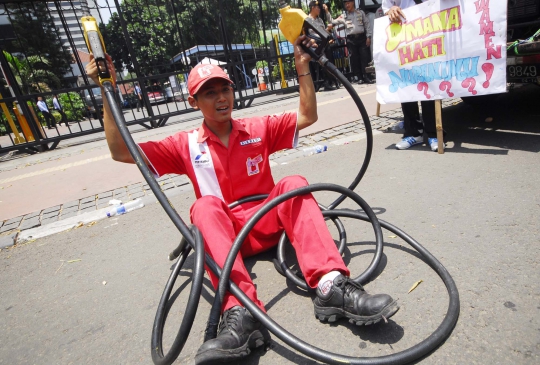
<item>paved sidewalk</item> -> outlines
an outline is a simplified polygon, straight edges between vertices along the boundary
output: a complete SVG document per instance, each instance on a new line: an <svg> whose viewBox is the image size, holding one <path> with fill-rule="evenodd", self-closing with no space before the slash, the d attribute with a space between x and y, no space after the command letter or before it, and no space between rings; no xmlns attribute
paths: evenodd
<svg viewBox="0 0 540 365"><path fill-rule="evenodd" d="M153 195L148 185L143 182L137 182L132 184L96 193L77 200L72 200L32 212L3 220L0 224L0 249L11 246L20 241L19 237L21 232L47 226L63 220L93 212L107 207L110 200L115 199L125 202L135 199ZM275 164L282 164L303 156L303 148L317 144L345 144L363 138L365 130L363 122L360 117L358 120L303 136L299 138L299 145L296 149L281 151L271 156L271 161ZM17 164L15 160L7 166L0 166L0 172L9 171L36 165L55 160L59 160L79 154L103 149L104 141L96 142L95 138L85 146L84 150L74 149L65 152L61 150L21 159L23 163ZM400 107L381 113L379 117L371 114L370 121L374 131L382 131L399 122L403 116ZM157 179L163 192L172 192L191 183L185 176L167 175ZM182 130L188 130L200 125L201 119L191 118L190 122L182 125ZM13 177L0 180L0 185L10 184L21 178L21 174ZM448 99L443 101L443 108L460 103L461 99ZM258 108L257 112L262 113L276 110L275 104ZM145 135L145 139L150 139L153 135L163 133L162 129L148 131ZM234 114L235 119L245 114L252 113L253 109L245 109ZM93 157L94 161L108 157L106 154ZM295 99L289 102L293 108L298 103ZM77 220L73 220L72 226L64 227L67 229L78 224ZM55 168L60 170L67 165L61 165ZM361 95L363 88L359 89Z"/></svg>

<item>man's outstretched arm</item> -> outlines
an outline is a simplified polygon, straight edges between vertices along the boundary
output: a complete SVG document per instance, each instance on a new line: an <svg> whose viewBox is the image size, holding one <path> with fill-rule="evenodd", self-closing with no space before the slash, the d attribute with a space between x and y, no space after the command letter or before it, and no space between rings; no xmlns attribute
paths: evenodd
<svg viewBox="0 0 540 365"><path fill-rule="evenodd" d="M116 161L130 163L135 163L129 152L123 138L122 138L113 118L108 101L102 88L103 103L104 113L103 117L104 123L104 129L111 156ZM99 86L98 73L96 64L92 54L90 57L90 61L86 67L86 74ZM109 71L114 79L114 83L116 83L116 72L112 60L109 55L106 55Z"/></svg>
<svg viewBox="0 0 540 365"><path fill-rule="evenodd" d="M309 54L303 50L301 44L307 47L316 47L315 41L310 39L305 36L299 36L295 42L294 49L295 62L299 83L299 91L300 95L298 116L297 129L300 130L309 126L316 122L318 118L317 111L317 106L314 86L312 76L308 74L310 73L309 64L311 58Z"/></svg>

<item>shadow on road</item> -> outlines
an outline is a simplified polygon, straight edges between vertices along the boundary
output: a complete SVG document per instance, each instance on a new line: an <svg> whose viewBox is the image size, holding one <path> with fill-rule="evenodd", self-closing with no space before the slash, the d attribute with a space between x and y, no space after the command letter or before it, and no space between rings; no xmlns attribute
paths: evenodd
<svg viewBox="0 0 540 365"><path fill-rule="evenodd" d="M525 85L525 86L513 89L508 93L502 94L491 103L476 105L469 105L464 102L442 109L443 127L446 132L446 138L449 143L444 153L464 153L505 155L511 150L534 152L540 152L540 87L533 85ZM402 131L389 131L386 133L396 133L396 143L401 136ZM430 151L423 146L419 145L411 148L415 150ZM395 149L394 144L385 149Z"/></svg>

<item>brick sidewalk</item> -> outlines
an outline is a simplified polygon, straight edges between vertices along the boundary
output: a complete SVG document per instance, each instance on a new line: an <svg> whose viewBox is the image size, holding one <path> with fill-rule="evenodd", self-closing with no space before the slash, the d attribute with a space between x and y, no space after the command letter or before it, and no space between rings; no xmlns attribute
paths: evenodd
<svg viewBox="0 0 540 365"><path fill-rule="evenodd" d="M24 215L5 220L0 223L0 249L12 246L16 241L18 234L22 231L46 225L79 215L107 207L110 199L117 199L125 202L135 199L153 195L148 185L142 182L121 187L77 200L68 202ZM299 145L296 149L280 151L270 156L270 160L277 164L289 161L304 156L303 149L316 144L329 143L335 140L362 134L365 130L362 120L355 121L299 138ZM400 107L383 113L378 117L374 115L369 117L373 131L385 131L390 127L398 123L403 117ZM156 179L164 192L190 184L186 176L166 175ZM460 103L461 99L445 99L442 103L443 108ZM34 161L34 164L40 163L64 157L66 155L57 155Z"/></svg>

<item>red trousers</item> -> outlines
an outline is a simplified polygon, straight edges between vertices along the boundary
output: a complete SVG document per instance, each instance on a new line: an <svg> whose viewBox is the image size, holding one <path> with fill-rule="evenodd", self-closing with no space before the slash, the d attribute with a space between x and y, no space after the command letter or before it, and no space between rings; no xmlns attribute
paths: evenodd
<svg viewBox="0 0 540 365"><path fill-rule="evenodd" d="M276 246L283 230L287 233L295 250L300 268L309 286L315 288L323 274L336 270L349 277L349 271L345 264L327 227L321 212L313 196L309 194L289 199L273 209L258 222L245 240L233 266L230 279L255 303L264 311L264 305L257 297L256 290L250 276L243 263L243 258L257 254ZM252 202L231 209L220 199L214 196L205 196L197 200L191 208L191 220L202 232L207 253L222 267L230 250L232 243L240 230L250 217L267 201L285 192L308 185L307 181L302 176L290 176L279 181L264 202ZM227 292L222 308L222 312L241 303L233 295ZM217 288L218 278L207 268L213 287Z"/></svg>

